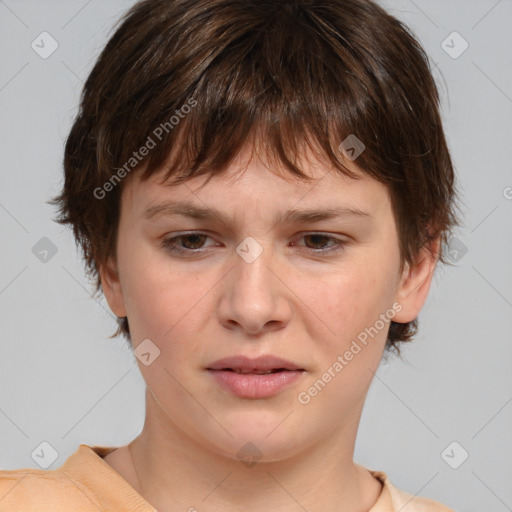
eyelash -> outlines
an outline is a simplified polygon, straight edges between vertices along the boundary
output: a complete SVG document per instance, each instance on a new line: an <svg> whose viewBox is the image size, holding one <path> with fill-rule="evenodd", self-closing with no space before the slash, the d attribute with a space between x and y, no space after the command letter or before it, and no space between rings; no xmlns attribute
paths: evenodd
<svg viewBox="0 0 512 512"><path fill-rule="evenodd" d="M188 237L201 236L210 237L204 233L196 232L192 232L173 237L165 238L160 245L163 248L167 251L173 254L185 255L186 254L190 256L206 252L201 249L185 249L174 245L175 241L181 239L185 239ZM322 233L309 233L300 238L304 238L310 236L320 236L330 241L334 241L338 247L331 249L323 250L325 249L308 249L314 254L328 254L330 255L337 254L343 250L348 243L348 242L332 236Z"/></svg>

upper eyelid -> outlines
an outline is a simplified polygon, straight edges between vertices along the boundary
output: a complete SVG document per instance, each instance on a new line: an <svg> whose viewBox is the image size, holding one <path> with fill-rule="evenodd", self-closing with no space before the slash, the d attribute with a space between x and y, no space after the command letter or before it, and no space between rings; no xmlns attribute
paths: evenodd
<svg viewBox="0 0 512 512"><path fill-rule="evenodd" d="M168 236L164 234L163 238L170 239L178 238L187 236L200 235L206 236L213 239L214 238L211 233L200 231L187 231L183 232L169 233ZM337 234L323 231L305 231L299 233L301 237L312 235L319 235L333 238L341 240L348 235Z"/></svg>
<svg viewBox="0 0 512 512"><path fill-rule="evenodd" d="M339 235L326 232L318 231L307 231L305 232L301 232L298 238L299 240L307 236L317 235L326 237L331 240L337 241L338 245L345 245L349 243L349 241ZM200 231L190 231L184 232L173 233L169 236L163 236L163 243L179 239L184 237L197 235L201 236L205 236L211 240L215 241L214 237L213 237L208 233ZM186 251L192 252L196 251L200 251L203 249L201 248L195 250L191 249L183 249Z"/></svg>

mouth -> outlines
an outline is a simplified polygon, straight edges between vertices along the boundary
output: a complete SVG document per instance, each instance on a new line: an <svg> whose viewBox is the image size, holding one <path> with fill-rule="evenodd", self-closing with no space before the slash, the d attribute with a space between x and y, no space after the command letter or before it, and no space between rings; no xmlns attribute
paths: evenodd
<svg viewBox="0 0 512 512"><path fill-rule="evenodd" d="M234 373L241 374L267 375L286 371L286 372L293 371L305 371L301 369L299 370L293 370L285 368L275 368L270 370L254 369L232 368L223 368L218 370L214 370L209 368L210 370L215 371L230 371Z"/></svg>
<svg viewBox="0 0 512 512"><path fill-rule="evenodd" d="M298 365L274 356L263 356L255 359L251 359L245 356L236 356L234 357L221 359L210 365L206 369L214 378L215 382L228 392L242 398L257 399L268 398L277 394L297 381L306 370Z"/></svg>
<svg viewBox="0 0 512 512"><path fill-rule="evenodd" d="M246 356L240 355L231 357L220 359L210 365L205 369L213 371L231 371L238 374L253 374L262 375L287 371L305 371L305 369L294 363L278 357L270 355L261 356L256 358L250 358Z"/></svg>

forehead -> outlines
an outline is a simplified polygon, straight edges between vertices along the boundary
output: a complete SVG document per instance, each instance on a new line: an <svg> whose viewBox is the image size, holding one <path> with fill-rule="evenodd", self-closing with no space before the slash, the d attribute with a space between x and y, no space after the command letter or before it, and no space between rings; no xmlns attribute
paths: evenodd
<svg viewBox="0 0 512 512"><path fill-rule="evenodd" d="M353 162L347 162L347 168L356 174L357 178L346 176L310 153L301 158L298 164L300 168L311 180L307 181L295 175L282 164L276 164L254 155L250 148L246 148L224 170L190 178L184 182L176 184L172 178L164 181L166 170L165 165L143 182L140 178L140 173L133 176L126 185L122 199L123 207L139 217L143 216L148 210L166 200L192 203L199 207L211 207L242 216L250 209L254 212L294 210L301 208L329 208L344 207L348 209L365 211L371 215L379 215L389 204L389 197L387 187L364 172Z"/></svg>

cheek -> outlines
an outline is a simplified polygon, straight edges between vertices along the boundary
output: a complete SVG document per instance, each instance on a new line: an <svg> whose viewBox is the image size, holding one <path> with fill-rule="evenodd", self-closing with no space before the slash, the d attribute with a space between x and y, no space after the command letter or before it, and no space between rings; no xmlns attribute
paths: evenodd
<svg viewBox="0 0 512 512"><path fill-rule="evenodd" d="M316 371L302 391L301 400L309 400L306 411L316 418L321 414L328 424L337 424L341 418L346 417L347 411L362 402L380 362L385 345L389 324L381 320L381 315L390 309L393 299L392 275L383 258L380 265L376 260L373 267L368 265L354 265L349 269L341 270L324 281L322 294L319 287L308 299L321 320L311 320L318 326L318 330L311 329L310 336L314 341L314 349L318 356ZM323 326L328 325L329 331Z"/></svg>
<svg viewBox="0 0 512 512"><path fill-rule="evenodd" d="M164 251L160 251L150 247L143 249L143 242L132 252L127 270L126 291L128 302L126 306L134 348L144 339L150 339L159 347L160 355L150 367L139 366L147 383L154 389L164 386L177 400L181 389L163 369L165 368L180 380L191 376L199 368L200 362L209 359L208 351L212 349L208 336L209 332L207 325L212 319L215 313L211 298L215 296L215 287L223 273L203 272L193 272L183 264L174 264ZM192 390L194 385L190 384Z"/></svg>
<svg viewBox="0 0 512 512"><path fill-rule="evenodd" d="M393 299L393 291L392 280L389 276L389 270L382 260L380 265L377 261L371 264L357 264L340 267L336 272L322 278L315 277L301 284L301 293L308 299L304 300L318 316L317 321L329 329L322 329L328 334L322 338L328 340L333 340L332 345L336 348L348 343L362 331L374 323L390 306Z"/></svg>
<svg viewBox="0 0 512 512"><path fill-rule="evenodd" d="M162 341L170 337L182 327L186 318L186 326L191 326L197 316L196 308L201 307L200 300L206 293L208 288L205 284L205 280L190 272L178 272L177 269L185 267L174 266L164 250L153 246L141 238L137 241L135 237L131 240L125 240L119 250L128 255L124 260L121 270L123 277L122 287L127 313L130 320L130 330L135 344L140 340L147 338Z"/></svg>
<svg viewBox="0 0 512 512"><path fill-rule="evenodd" d="M201 300L207 293L208 287L200 286L193 277L184 277L178 278L164 275L154 271L148 271L131 281L130 291L132 299L127 307L132 335L136 334L139 338L148 338L158 340L159 344L166 345L173 341L187 336L187 345L190 350L194 345L194 332L200 328L201 319L205 312L206 300Z"/></svg>

